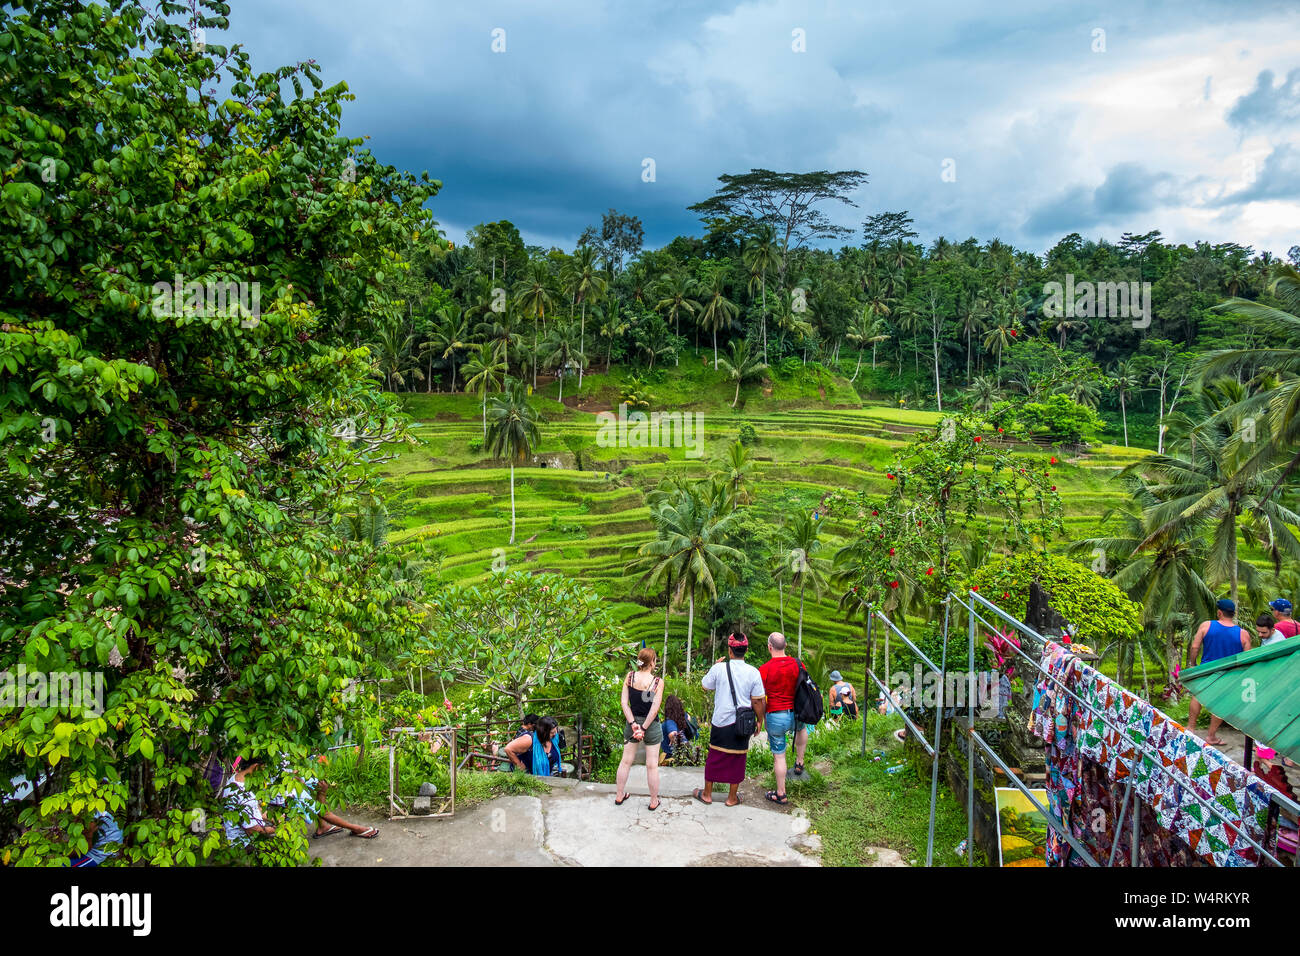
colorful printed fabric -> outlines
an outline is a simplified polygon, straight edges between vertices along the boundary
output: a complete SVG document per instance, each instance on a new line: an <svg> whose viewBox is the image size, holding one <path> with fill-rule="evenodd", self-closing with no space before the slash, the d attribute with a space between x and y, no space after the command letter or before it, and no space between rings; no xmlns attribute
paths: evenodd
<svg viewBox="0 0 1300 956"><path fill-rule="evenodd" d="M1042 657L1047 676L1037 684L1030 730L1044 741L1048 774L1049 808L1053 817L1103 863L1108 859L1115 837L1115 813L1130 782L1141 808L1139 856L1145 865L1171 865L1194 857L1218 867L1259 865L1259 853L1243 838L1247 836L1266 848L1272 836L1267 830L1268 795L1262 780L1188 733L1181 725L1084 663L1059 645L1049 643ZM1047 847L1047 865L1078 865L1083 862L1062 836L1051 830ZM1129 860L1131 833L1119 835L1123 860ZM1074 701L1058 681L1079 698Z"/></svg>

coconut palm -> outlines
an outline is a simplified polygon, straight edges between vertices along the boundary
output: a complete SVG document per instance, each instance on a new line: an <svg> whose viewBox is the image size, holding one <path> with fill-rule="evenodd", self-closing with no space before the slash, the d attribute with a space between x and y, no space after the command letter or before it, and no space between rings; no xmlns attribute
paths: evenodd
<svg viewBox="0 0 1300 956"><path fill-rule="evenodd" d="M476 327L476 333L491 349L495 360L504 363L507 375L509 371L509 359L512 351L517 352L522 343L522 337L516 330L514 319L508 312L489 312L488 317Z"/></svg>
<svg viewBox="0 0 1300 956"><path fill-rule="evenodd" d="M509 459L511 499L511 533L509 543L513 546L516 537L515 466L516 461L525 461L540 442L539 423L543 420L528 402L524 382L514 380L501 395L493 397L488 410L487 449L491 455Z"/></svg>
<svg viewBox="0 0 1300 956"><path fill-rule="evenodd" d="M680 335L680 320L682 313L692 318L702 306L692 297L696 292L696 283L684 273L665 273L660 279L658 287L661 298L656 302L655 310L665 314L666 319L674 324L674 335ZM679 356L676 364L680 364Z"/></svg>
<svg viewBox="0 0 1300 956"><path fill-rule="evenodd" d="M502 387L507 375L507 364L495 356L492 347L486 344L475 346L469 358L462 367L466 392L477 394L480 398L483 410L483 437L485 444L487 439L487 396L490 391Z"/></svg>
<svg viewBox="0 0 1300 956"><path fill-rule="evenodd" d="M439 320L422 348L431 357L428 375L428 388L432 386L432 370L431 363L434 356L444 360L449 360L451 365L451 375L450 390L456 392L457 355L471 348L468 320L460 308L454 304L448 303L439 308L437 315Z"/></svg>
<svg viewBox="0 0 1300 956"><path fill-rule="evenodd" d="M1117 362L1110 371L1110 377L1120 403L1123 426L1124 442L1126 448L1129 444L1127 427L1126 404L1128 399L1142 390L1140 373L1132 359L1124 359Z"/></svg>
<svg viewBox="0 0 1300 956"><path fill-rule="evenodd" d="M637 350L646 355L648 362L648 369L653 370L656 359L661 356L673 355L677 351L674 338L662 321L655 316L650 321L637 328L634 333Z"/></svg>
<svg viewBox="0 0 1300 956"><path fill-rule="evenodd" d="M975 410L986 413L990 411L993 404L1001 399L1002 391L994 381L984 376L977 376L966 390L964 394L970 399Z"/></svg>
<svg viewBox="0 0 1300 956"><path fill-rule="evenodd" d="M745 382L761 376L768 368L751 349L747 339L733 339L729 346L729 356L719 361L717 365L736 386L731 407L735 408L738 402L740 387Z"/></svg>
<svg viewBox="0 0 1300 956"><path fill-rule="evenodd" d="M1252 456L1252 444L1242 440L1241 423L1218 415L1190 431L1185 439L1174 444L1181 457L1168 452L1147 457L1127 467L1121 474L1143 478L1155 502L1149 509L1150 530L1143 546L1155 541L1159 535L1177 536L1191 531L1209 537L1204 576L1211 581L1229 583L1230 597L1237 602L1241 579L1253 586L1258 577L1253 565L1239 559L1238 532L1244 532L1248 538L1262 540L1275 569L1280 569L1283 558L1300 559L1300 543L1290 528L1300 523L1300 516L1267 497L1281 463L1244 473L1241 466Z"/></svg>
<svg viewBox="0 0 1300 956"><path fill-rule="evenodd" d="M875 316L870 306L864 306L861 312L854 316L846 333L846 339L858 346L858 358L854 374L850 380L850 384L855 382L861 367L863 352L866 345L871 344L873 352L873 371L876 366L876 347L882 342L887 341L890 337L882 320Z"/></svg>
<svg viewBox="0 0 1300 956"><path fill-rule="evenodd" d="M545 326L546 312L554 309L556 300L555 283L546 261L534 261L529 264L526 274L515 286L516 305L524 316L534 318L534 332L532 374L534 392L537 385L537 372L540 335Z"/></svg>
<svg viewBox="0 0 1300 956"><path fill-rule="evenodd" d="M768 362L767 339L766 275L772 272L781 270L782 259L774 228L769 224L759 224L753 236L746 241L742 255L742 260L749 272L750 278L749 290L751 295L756 282L760 290L761 300L761 329L763 349L763 361Z"/></svg>
<svg viewBox="0 0 1300 956"><path fill-rule="evenodd" d="M728 446L720 463L723 478L729 490L733 508L737 505L744 503L748 500L747 485L752 479L755 468L749 449L739 439Z"/></svg>
<svg viewBox="0 0 1300 956"><path fill-rule="evenodd" d="M722 329L727 328L734 322L739 310L737 306L726 297L724 292L725 278L721 270L715 270L704 285L699 322L701 326L712 333L715 371L718 367L717 332Z"/></svg>
<svg viewBox="0 0 1300 956"><path fill-rule="evenodd" d="M414 335L399 325L391 324L381 327L378 331L376 340L368 347L375 356L376 369L383 378L386 391L394 391L396 387L405 387L407 374L417 378L424 378L413 352Z"/></svg>
<svg viewBox="0 0 1300 956"><path fill-rule="evenodd" d="M719 513L714 504L697 490L692 488L665 494L651 509L651 519L657 531L656 537L641 547L637 553L650 561L647 586L656 587L675 580L674 603L680 604L684 595L688 601L687 662L686 677L690 679L693 643L693 626L696 594L701 592L716 601L719 585L735 578L734 567L744 559L742 553L726 543L742 513L738 511Z"/></svg>
<svg viewBox="0 0 1300 956"><path fill-rule="evenodd" d="M588 305L604 294L607 288L607 281L602 275L598 264L596 251L587 246L581 246L575 252L572 267L572 278L574 298L581 308L578 347L579 353L585 353L585 318ZM581 364L579 370L579 388L582 384L583 369Z"/></svg>
<svg viewBox="0 0 1300 956"><path fill-rule="evenodd" d="M559 400L562 404L564 382L570 364L577 364L581 376L581 370L585 364L586 358L581 349L581 333L572 320L555 322L541 345L542 358L541 362L544 367L556 370L559 383Z"/></svg>
<svg viewBox="0 0 1300 956"><path fill-rule="evenodd" d="M1158 497L1141 477L1133 476L1124 480L1131 497L1103 514L1099 526L1104 534L1074 542L1069 549L1090 563L1094 570L1106 575L1142 608L1144 626L1164 643L1157 650L1169 668L1177 660L1180 635L1186 632L1179 622L1188 618L1201 619L1212 614L1215 598L1200 572L1206 561L1204 538L1190 524L1164 532L1155 525ZM1132 649L1121 649L1121 670L1131 670L1133 659Z"/></svg>
<svg viewBox="0 0 1300 956"><path fill-rule="evenodd" d="M1217 310L1256 324L1272 344L1266 348L1232 349L1211 352L1201 356L1200 369L1205 379L1245 369L1266 369L1268 376L1276 379L1276 385L1247 397L1231 414L1242 419L1266 420L1270 441L1256 443L1254 453L1242 463L1242 474L1248 474L1271 468L1280 457L1284 464L1275 470L1274 483L1267 493L1269 498L1300 465L1300 271L1291 266L1278 266L1268 291L1282 303L1280 309L1256 301L1233 298L1222 303Z"/></svg>
<svg viewBox="0 0 1300 956"><path fill-rule="evenodd" d="M799 609L797 639L798 655L802 656L802 630L804 611L805 588L811 583L815 595L819 594L824 584L827 565L825 560L817 556L822 546L819 536L820 526L820 516L815 512L801 512L796 513L789 518L784 529L788 547L792 588L797 587L799 592Z"/></svg>
<svg viewBox="0 0 1300 956"><path fill-rule="evenodd" d="M1002 352L1015 340L1018 334L1008 310L1001 307L995 307L992 318L994 323L985 335L982 343L983 349L994 351L997 357L997 383L1001 383Z"/></svg>

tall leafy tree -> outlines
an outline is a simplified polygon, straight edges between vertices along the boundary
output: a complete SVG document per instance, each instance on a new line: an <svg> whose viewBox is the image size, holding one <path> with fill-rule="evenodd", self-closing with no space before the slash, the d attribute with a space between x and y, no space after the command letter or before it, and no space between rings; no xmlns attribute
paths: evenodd
<svg viewBox="0 0 1300 956"><path fill-rule="evenodd" d="M702 592L711 599L717 599L719 585L735 577L735 567L743 558L742 553L726 542L742 512L719 509L716 499L711 499L700 490L692 487L669 493L651 507L651 519L658 535L639 549L638 554L650 560L649 585L657 586L671 580L676 581L675 600L679 605L683 596L687 598L688 612L686 674L688 681L691 674L695 604L697 594Z"/></svg>
<svg viewBox="0 0 1300 956"><path fill-rule="evenodd" d="M490 454L508 459L510 471L511 508L511 532L509 543L513 546L516 535L515 464L527 460L540 441L539 423L543 420L528 401L524 383L516 380L508 385L503 393L491 399L487 412L487 448Z"/></svg>
<svg viewBox="0 0 1300 956"><path fill-rule="evenodd" d="M419 233L434 234L427 203L439 186L384 165L338 128L347 86L323 86L315 61L258 72L245 50L212 42L228 25L226 3L30 2L0 8L0 169L0 361L7 385L0 393L0 527L0 671L98 672L103 698L94 708L22 706L0 712L0 771L35 781L35 794L19 813L24 832L0 856L23 865L60 864L85 851L91 814L107 810L121 826L126 863L165 865L248 861L248 852L221 840L223 808L199 768L212 755L278 755L302 773L348 713L340 695L348 679L384 673L382 662L410 638L417 620L392 581L393 556L379 543L346 535L344 520L379 493L373 463L382 448L407 440L396 406L382 395L361 342L405 311L393 280ZM252 859L292 865L307 858L302 832L287 826L260 844ZM190 829L195 809L208 815L205 834Z"/></svg>
<svg viewBox="0 0 1300 956"><path fill-rule="evenodd" d="M745 382L760 376L769 368L751 349L748 339L733 339L730 344L729 357L719 360L718 366L736 386L731 407L735 408L738 402L740 387Z"/></svg>

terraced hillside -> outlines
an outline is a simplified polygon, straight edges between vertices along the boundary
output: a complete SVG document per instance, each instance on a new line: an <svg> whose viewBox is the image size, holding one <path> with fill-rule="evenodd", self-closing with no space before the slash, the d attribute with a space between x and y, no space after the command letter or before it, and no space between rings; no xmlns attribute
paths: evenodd
<svg viewBox="0 0 1300 956"><path fill-rule="evenodd" d="M919 428L939 421L940 414L878 406L838 407L853 390L841 379L825 401L818 393L792 400L778 381L772 389L746 389L747 401L736 411L728 407L732 388L702 381L692 401L675 408L702 414L703 439L699 458L675 447L624 448L597 445L597 413L619 402L614 384L597 375L587 377L582 391L562 405L546 397L555 387L541 388L535 400L546 420L533 466L516 468L517 544L509 547L509 471L482 453L482 407L471 395L412 395L406 401L421 444L388 466L394 492L405 492L390 538L395 543L421 542L440 557L444 579L463 582L484 578L495 565L561 572L583 579L608 598L631 639L663 646L665 621L663 594L646 594L625 570L633 551L653 534L645 497L665 475L678 472L704 476L747 423L758 437L751 450L758 464L752 488L754 512L771 521L798 509L811 509L831 490L887 489L886 469L891 454ZM1109 476L1144 452L1104 446L1080 460L1063 462L1054 473L1065 502L1072 537L1092 534L1099 516L1116 498ZM833 595L805 596L804 645L824 649L831 665L860 661L861 624L847 624L835 610ZM775 586L755 601L765 618L755 630L782 629L793 636L798 603L786 593L783 628L781 598ZM831 514L823 526L824 554L831 554L851 533L851 520ZM678 661L686 636L686 614L682 611L669 614L670 652ZM697 607L696 640L709 640Z"/></svg>

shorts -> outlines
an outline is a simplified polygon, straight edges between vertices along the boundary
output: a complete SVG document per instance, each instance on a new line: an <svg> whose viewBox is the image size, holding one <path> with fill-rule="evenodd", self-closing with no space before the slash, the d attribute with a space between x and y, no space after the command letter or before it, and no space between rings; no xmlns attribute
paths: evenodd
<svg viewBox="0 0 1300 956"><path fill-rule="evenodd" d="M809 726L798 721L793 710L769 713L765 717L768 739L769 751L775 755L783 754L787 748L787 735L796 734L801 730L807 730Z"/></svg>
<svg viewBox="0 0 1300 956"><path fill-rule="evenodd" d="M656 746L662 744L663 734L663 725L661 720L655 720L652 724L644 728L644 737L643 742L648 746ZM625 722L624 743L633 743L638 742L634 739L631 724Z"/></svg>

